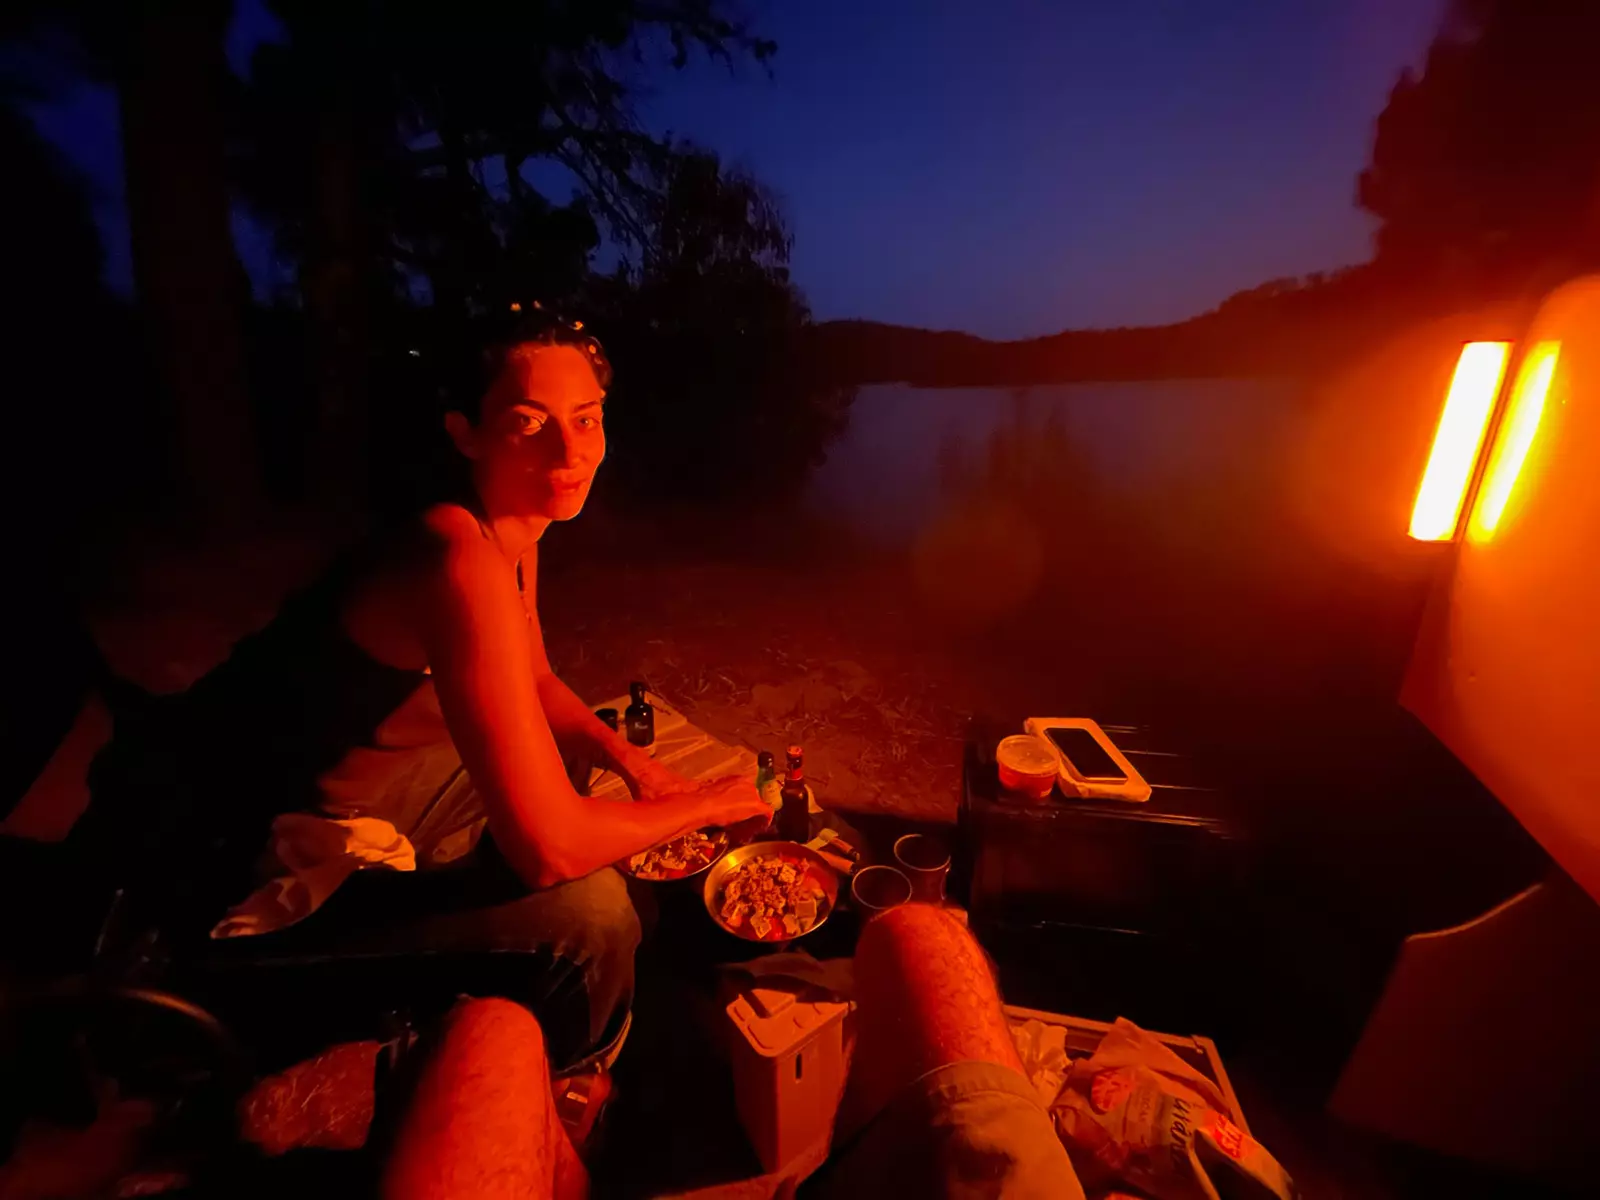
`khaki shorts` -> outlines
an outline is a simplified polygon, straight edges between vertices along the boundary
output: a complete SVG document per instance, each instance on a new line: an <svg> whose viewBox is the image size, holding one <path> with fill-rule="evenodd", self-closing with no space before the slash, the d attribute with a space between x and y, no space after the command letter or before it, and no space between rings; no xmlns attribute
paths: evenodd
<svg viewBox="0 0 1600 1200"><path fill-rule="evenodd" d="M1083 1200L1084 1194L1049 1116L1028 1080L1012 1069L987 1062L968 1061L937 1068L908 1087L854 1137L836 1149L828 1164L802 1193L807 1197L848 1200L858 1197L898 1196L945 1200Z"/></svg>

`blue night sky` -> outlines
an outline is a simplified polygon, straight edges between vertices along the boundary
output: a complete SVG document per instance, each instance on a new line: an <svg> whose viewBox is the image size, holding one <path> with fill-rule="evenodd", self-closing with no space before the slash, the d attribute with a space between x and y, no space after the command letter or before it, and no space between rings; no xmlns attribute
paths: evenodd
<svg viewBox="0 0 1600 1200"><path fill-rule="evenodd" d="M1162 322L1187 317L1263 279L1346 265L1368 257L1372 225L1354 206L1354 182L1370 148L1372 125L1402 67L1419 62L1439 21L1443 0L1117 0L1113 3L921 0L773 0L749 5L759 31L780 43L771 79L754 66L729 71L700 62L680 74L655 75L640 108L647 127L690 137L751 170L781 196L795 236L794 274L819 318L861 317L1003 337L1029 336L1071 327ZM41 125L91 177L108 238L112 279L127 280L112 99L87 90L38 114ZM245 3L232 40L236 64L269 28L255 4ZM266 254L261 233L244 228L241 252L252 266Z"/></svg>

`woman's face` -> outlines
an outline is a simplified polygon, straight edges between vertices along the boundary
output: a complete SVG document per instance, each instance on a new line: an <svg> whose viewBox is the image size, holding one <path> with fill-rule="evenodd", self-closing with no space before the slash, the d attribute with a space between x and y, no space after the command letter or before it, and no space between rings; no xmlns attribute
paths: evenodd
<svg viewBox="0 0 1600 1200"><path fill-rule="evenodd" d="M449 413L446 424L460 451L472 460L476 482L486 502L517 515L565 521L579 514L607 448L602 422L604 393L582 348L528 344L511 350L504 367L483 400L478 421L474 426L461 413Z"/></svg>

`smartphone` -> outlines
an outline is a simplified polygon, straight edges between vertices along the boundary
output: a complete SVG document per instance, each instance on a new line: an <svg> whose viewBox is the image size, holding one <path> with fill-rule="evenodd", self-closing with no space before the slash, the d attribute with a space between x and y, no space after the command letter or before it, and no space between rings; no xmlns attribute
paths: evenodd
<svg viewBox="0 0 1600 1200"><path fill-rule="evenodd" d="M1125 782L1128 776L1089 730L1079 727L1051 727L1045 730L1045 734L1067 760L1074 773L1081 779L1098 782Z"/></svg>

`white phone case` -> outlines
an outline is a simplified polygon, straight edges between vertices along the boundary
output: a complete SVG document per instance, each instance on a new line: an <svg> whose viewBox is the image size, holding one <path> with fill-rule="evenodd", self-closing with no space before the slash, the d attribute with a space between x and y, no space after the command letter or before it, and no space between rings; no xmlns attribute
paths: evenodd
<svg viewBox="0 0 1600 1200"><path fill-rule="evenodd" d="M1056 757L1059 765L1058 775L1059 785L1064 794L1087 798L1111 799L1135 803L1147 802L1151 794L1150 786L1094 720L1086 718L1030 717L1024 724L1025 731L1044 740ZM1126 775L1126 779L1121 781L1091 780L1079 776L1047 736L1047 731L1053 728L1076 728L1088 731Z"/></svg>

